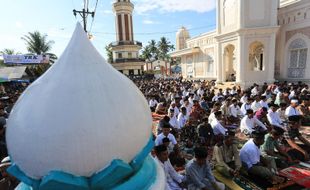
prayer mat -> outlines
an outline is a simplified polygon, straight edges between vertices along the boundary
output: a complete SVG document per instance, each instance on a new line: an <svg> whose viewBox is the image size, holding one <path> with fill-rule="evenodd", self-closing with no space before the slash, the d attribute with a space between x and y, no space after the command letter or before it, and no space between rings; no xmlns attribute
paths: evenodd
<svg viewBox="0 0 310 190"><path fill-rule="evenodd" d="M299 166L292 166L290 167L289 167L280 171L279 174L297 183L298 184L307 188L310 188L310 169L305 167Z"/></svg>
<svg viewBox="0 0 310 190"><path fill-rule="evenodd" d="M213 174L216 179L220 182L224 183L226 187L227 187L232 190L243 190L243 188L241 188L236 182L231 179L225 177L215 170L213 170Z"/></svg>

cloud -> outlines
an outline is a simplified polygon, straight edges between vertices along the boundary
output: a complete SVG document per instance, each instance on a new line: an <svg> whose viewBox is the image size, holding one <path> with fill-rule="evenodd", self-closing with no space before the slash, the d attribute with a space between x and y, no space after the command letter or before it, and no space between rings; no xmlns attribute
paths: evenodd
<svg viewBox="0 0 310 190"><path fill-rule="evenodd" d="M141 22L144 24L150 25L154 24L158 24L160 23L152 20L146 19L145 19Z"/></svg>
<svg viewBox="0 0 310 190"><path fill-rule="evenodd" d="M64 28L50 28L47 33L47 34L50 39L48 40L54 40L51 38L63 38L67 39L71 38L71 33L67 32Z"/></svg>
<svg viewBox="0 0 310 190"><path fill-rule="evenodd" d="M106 14L113 14L113 11L111 10L103 10L103 13Z"/></svg>
<svg viewBox="0 0 310 190"><path fill-rule="evenodd" d="M162 12L171 12L192 11L202 13L207 12L212 10L215 9L215 0L159 0L137 0L134 2L135 6L135 11L140 14L143 13L151 11L156 9Z"/></svg>

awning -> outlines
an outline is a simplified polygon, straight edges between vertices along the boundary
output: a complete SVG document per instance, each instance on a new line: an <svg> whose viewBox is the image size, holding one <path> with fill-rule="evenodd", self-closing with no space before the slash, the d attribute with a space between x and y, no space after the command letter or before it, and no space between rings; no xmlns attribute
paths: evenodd
<svg viewBox="0 0 310 190"><path fill-rule="evenodd" d="M20 66L18 67L6 67L0 68L0 82L4 82L13 80L22 78L23 74L24 75L26 68L26 66Z"/></svg>

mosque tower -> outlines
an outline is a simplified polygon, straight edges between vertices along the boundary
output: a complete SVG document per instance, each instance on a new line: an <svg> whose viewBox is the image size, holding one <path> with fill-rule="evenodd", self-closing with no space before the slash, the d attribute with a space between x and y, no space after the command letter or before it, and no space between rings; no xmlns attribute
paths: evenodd
<svg viewBox="0 0 310 190"><path fill-rule="evenodd" d="M190 35L188 31L185 27L182 26L178 31L176 35L176 50L181 50L187 48L186 43L187 40L190 39Z"/></svg>
<svg viewBox="0 0 310 190"><path fill-rule="evenodd" d="M116 42L112 42L110 45L113 56L112 66L122 73L126 75L141 75L143 70L144 61L139 58L139 51L142 47L142 43L134 40L133 24L132 13L134 9L134 5L128 0L117 0L113 5L113 11L115 15Z"/></svg>

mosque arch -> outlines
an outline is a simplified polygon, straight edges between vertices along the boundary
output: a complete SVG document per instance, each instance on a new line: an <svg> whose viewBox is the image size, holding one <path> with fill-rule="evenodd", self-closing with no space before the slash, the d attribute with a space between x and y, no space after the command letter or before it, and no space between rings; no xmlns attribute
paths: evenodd
<svg viewBox="0 0 310 190"><path fill-rule="evenodd" d="M223 57L224 63L224 72L225 70L224 77L224 81L230 80L230 77L233 73L235 77L236 76L236 72L235 57L235 49L236 49L234 45L230 44L229 43L226 47L225 45Z"/></svg>
<svg viewBox="0 0 310 190"><path fill-rule="evenodd" d="M264 47L263 43L262 43L258 41L254 41L256 42L252 42L249 47L249 64L252 71L263 71L265 70L264 57Z"/></svg>
<svg viewBox="0 0 310 190"><path fill-rule="evenodd" d="M309 41L308 37L302 34L295 34L287 43L286 47L287 61L287 77L290 78L298 78L300 79L305 78L305 74L306 72L309 54L308 52L309 50Z"/></svg>

